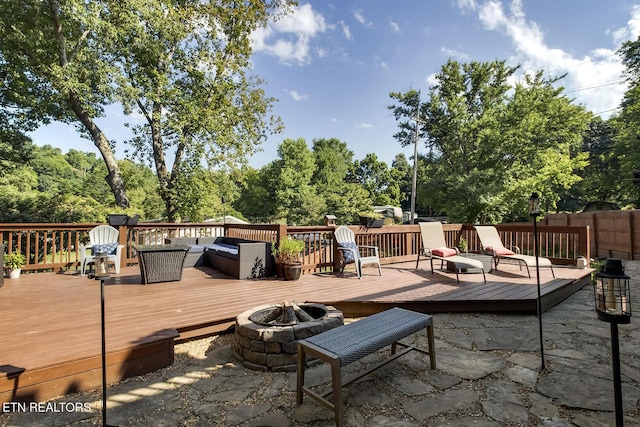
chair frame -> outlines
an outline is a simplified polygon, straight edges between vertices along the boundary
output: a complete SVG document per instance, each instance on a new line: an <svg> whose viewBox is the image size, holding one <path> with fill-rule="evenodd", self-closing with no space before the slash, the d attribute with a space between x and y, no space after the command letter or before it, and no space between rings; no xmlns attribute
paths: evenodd
<svg viewBox="0 0 640 427"><path fill-rule="evenodd" d="M493 256L493 258L496 271L500 260L514 260L518 262L520 270L522 270L522 263L524 263L529 278L531 278L530 267L536 267L536 256L520 254L520 247L514 246L510 249L504 246L497 230L494 226L474 226L476 232L480 241L483 253ZM551 261L547 258L538 256L538 263L540 267L550 268L553 278L556 278ZM505 249L510 250L516 253L513 255L499 255L492 251L487 250L487 247Z"/></svg>
<svg viewBox="0 0 640 427"><path fill-rule="evenodd" d="M469 258L459 255L459 250L455 248L457 255L445 257L435 255L431 252L434 249L447 247L442 223L433 221L435 222L419 222L421 232L422 246L418 252L416 264L416 269L418 269L421 256L430 260L431 272L434 275L433 259L441 260L441 269L443 269L445 261L453 263L455 267L456 279L459 284L459 278L459 274L463 269L472 268L476 268L481 269L484 281L486 284L486 276L484 266L481 261Z"/></svg>
<svg viewBox="0 0 640 427"><path fill-rule="evenodd" d="M94 245L103 244L115 243L119 241L119 231L114 227L107 225L100 225L89 231L89 245L79 245L80 259L81 275L85 275L86 268L87 264L95 261L95 255L87 255L87 250L91 249ZM108 255L108 261L114 262L116 275L120 273L121 256L124 245L118 244L115 255Z"/></svg>
<svg viewBox="0 0 640 427"><path fill-rule="evenodd" d="M358 245L355 241L355 233L349 228L345 226L339 226L334 232L334 237L337 244L337 249L341 251L344 260L344 252L348 251L353 255L354 263L356 267L356 272L360 280L362 277L362 266L369 264L376 264L378 268L379 274L381 277L381 266L378 247L369 245ZM342 246L340 246L345 243L351 243L355 244L358 250ZM373 253L374 255L362 256L360 250L363 249L369 254ZM343 273L346 262L342 262L340 273Z"/></svg>

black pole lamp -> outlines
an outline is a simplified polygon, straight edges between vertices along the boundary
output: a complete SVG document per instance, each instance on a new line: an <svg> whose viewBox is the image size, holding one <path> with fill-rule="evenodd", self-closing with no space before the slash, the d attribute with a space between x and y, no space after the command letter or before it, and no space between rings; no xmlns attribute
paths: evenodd
<svg viewBox="0 0 640 427"><path fill-rule="evenodd" d="M105 252L99 252L94 255L94 269L89 273L89 277L100 281L101 293L101 351L102 373L102 423L103 427L109 426L107 423L107 417L106 368L106 353L105 330L105 314L104 291L104 281L110 278L110 264L108 254Z"/></svg>
<svg viewBox="0 0 640 427"><path fill-rule="evenodd" d="M619 346L617 324L629 324L631 316L630 293L630 277L624 274L624 268L620 259L607 259L606 263L596 275L595 294L595 307L599 320L609 322L611 330L612 357L614 384L616 426L623 426L623 414Z"/></svg>
<svg viewBox="0 0 640 427"><path fill-rule="evenodd" d="M542 318L541 293L539 267L539 249L537 225L537 218L540 214L539 201L538 193L533 192L529 200L529 215L533 217L534 239L534 253L536 260L537 297L537 312L539 327L540 350L541 356L541 365L540 369L542 372L545 368L544 351L543 337Z"/></svg>

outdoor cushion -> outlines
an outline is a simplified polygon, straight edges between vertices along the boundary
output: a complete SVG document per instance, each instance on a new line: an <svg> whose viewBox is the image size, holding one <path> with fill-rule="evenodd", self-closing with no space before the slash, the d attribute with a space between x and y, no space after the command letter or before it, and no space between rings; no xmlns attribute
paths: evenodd
<svg viewBox="0 0 640 427"><path fill-rule="evenodd" d="M195 245L191 244L193 245L187 245L190 247L189 252L197 253L202 252L204 251L205 247L206 246L200 245Z"/></svg>
<svg viewBox="0 0 640 427"><path fill-rule="evenodd" d="M457 251L452 248L442 247L440 248L436 248L431 250L431 253L435 256L442 257L446 257L453 256L457 254Z"/></svg>
<svg viewBox="0 0 640 427"><path fill-rule="evenodd" d="M214 244L210 244L204 245L207 250L208 251L221 256L227 258L234 260L238 260L238 247L236 246L225 244L218 243Z"/></svg>
<svg viewBox="0 0 640 427"><path fill-rule="evenodd" d="M508 256L515 255L515 252L503 247L499 247L495 248L491 247L486 247L485 250L490 253L491 253L495 256Z"/></svg>
<svg viewBox="0 0 640 427"><path fill-rule="evenodd" d="M342 247L354 250L358 257L360 256L358 248L355 242L344 242L339 245L339 247ZM343 252L344 259L346 263L349 263L354 262L354 254L352 251L346 250L341 252Z"/></svg>
<svg viewBox="0 0 640 427"><path fill-rule="evenodd" d="M115 255L117 250L118 244L117 242L113 243L101 244L92 245L92 255L96 255L98 253L102 252L107 254L108 255Z"/></svg>

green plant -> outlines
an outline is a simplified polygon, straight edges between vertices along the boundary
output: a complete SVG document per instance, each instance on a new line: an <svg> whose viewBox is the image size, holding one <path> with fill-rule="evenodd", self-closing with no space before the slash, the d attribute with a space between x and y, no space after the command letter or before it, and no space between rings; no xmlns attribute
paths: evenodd
<svg viewBox="0 0 640 427"><path fill-rule="evenodd" d="M468 247L467 242L467 241L464 237L460 237L460 239L457 246L461 253L462 252L467 252Z"/></svg>
<svg viewBox="0 0 640 427"><path fill-rule="evenodd" d="M20 269L25 266L26 259L25 256L20 253L16 252L12 252L4 256L4 267L13 270Z"/></svg>
<svg viewBox="0 0 640 427"><path fill-rule="evenodd" d="M272 242L272 254L274 257L276 262L282 264L291 264L299 262L298 259L300 253L304 250L305 244L304 242L296 239L287 238L285 239L281 239L278 245L276 246L275 242Z"/></svg>
<svg viewBox="0 0 640 427"><path fill-rule="evenodd" d="M380 213L379 213L372 211L367 211L363 212L358 212L359 217L374 219L381 219L385 216Z"/></svg>

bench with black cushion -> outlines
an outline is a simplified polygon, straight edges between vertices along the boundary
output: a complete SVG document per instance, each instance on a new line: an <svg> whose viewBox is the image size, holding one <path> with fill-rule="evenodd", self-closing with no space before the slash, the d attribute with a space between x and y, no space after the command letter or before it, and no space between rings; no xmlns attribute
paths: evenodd
<svg viewBox="0 0 640 427"><path fill-rule="evenodd" d="M207 264L211 267L235 278L242 279L250 278L267 277L275 275L275 262L271 253L271 242L262 242L238 238L224 237L218 237L216 238L200 238L199 242L205 249Z"/></svg>

